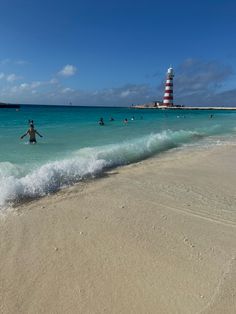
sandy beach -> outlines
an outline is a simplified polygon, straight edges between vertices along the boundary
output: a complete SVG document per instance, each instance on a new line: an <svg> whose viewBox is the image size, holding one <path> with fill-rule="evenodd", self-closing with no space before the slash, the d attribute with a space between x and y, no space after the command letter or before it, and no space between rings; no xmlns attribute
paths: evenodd
<svg viewBox="0 0 236 314"><path fill-rule="evenodd" d="M236 313L236 197L235 193L236 179L236 169L235 164L236 146L225 146L195 150L180 150L172 151L138 163L107 172L102 178L78 184L52 195L22 205L3 215L0 220L0 312L5 314L16 313L173 313L221 313Z"/></svg>

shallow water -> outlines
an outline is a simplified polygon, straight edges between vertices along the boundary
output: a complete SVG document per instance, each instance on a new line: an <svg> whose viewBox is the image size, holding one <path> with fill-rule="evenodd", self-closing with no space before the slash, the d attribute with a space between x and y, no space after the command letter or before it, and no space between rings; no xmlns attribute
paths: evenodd
<svg viewBox="0 0 236 314"><path fill-rule="evenodd" d="M196 111L150 110L138 110L126 108L41 106L22 106L18 112L13 109L0 109L0 204L2 208L11 203L29 197L38 197L79 181L86 177L96 176L107 168L130 163L149 157L172 148L183 147L190 145L218 145L227 141L235 141L236 135L236 111ZM18 139L28 128L28 119L33 119L37 130L42 134L44 138L37 138L38 143L34 145L29 144L26 137L22 140ZM105 125L100 127L98 120L103 117ZM129 119L127 125L123 122L125 118ZM114 121L110 121L110 117L114 117ZM209 118L213 113L213 119Z"/></svg>

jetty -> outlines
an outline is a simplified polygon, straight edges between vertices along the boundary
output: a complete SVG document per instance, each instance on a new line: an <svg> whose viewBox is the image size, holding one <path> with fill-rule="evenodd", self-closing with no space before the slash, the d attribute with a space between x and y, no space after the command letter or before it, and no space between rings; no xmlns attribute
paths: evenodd
<svg viewBox="0 0 236 314"><path fill-rule="evenodd" d="M173 106L158 106L150 104L144 104L142 105L133 105L129 108L134 109L148 109L167 110L236 110L236 107L232 107L214 106L185 106L181 105Z"/></svg>
<svg viewBox="0 0 236 314"><path fill-rule="evenodd" d="M236 110L236 107L219 107L221 106L217 107L217 106L212 107L198 106L200 107L185 106L187 107L183 106L182 107L178 107L168 108L169 109L174 109L191 110Z"/></svg>
<svg viewBox="0 0 236 314"><path fill-rule="evenodd" d="M0 102L0 108L3 109L13 108L18 109L20 108L20 105L16 104L12 104Z"/></svg>

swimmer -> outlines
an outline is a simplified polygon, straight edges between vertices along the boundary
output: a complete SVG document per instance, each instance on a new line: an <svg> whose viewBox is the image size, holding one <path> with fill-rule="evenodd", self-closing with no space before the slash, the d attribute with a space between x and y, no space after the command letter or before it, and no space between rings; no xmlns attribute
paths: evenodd
<svg viewBox="0 0 236 314"><path fill-rule="evenodd" d="M37 142L36 139L36 134L40 136L40 137L44 137L38 133L37 130L34 129L34 125L31 123L30 122L30 127L27 132L20 137L20 139L22 139L27 135L29 135L29 143L34 144Z"/></svg>
<svg viewBox="0 0 236 314"><path fill-rule="evenodd" d="M111 116L110 121L114 121L114 118L112 117Z"/></svg>
<svg viewBox="0 0 236 314"><path fill-rule="evenodd" d="M126 117L124 120L125 125L126 124L128 123L128 119Z"/></svg>
<svg viewBox="0 0 236 314"><path fill-rule="evenodd" d="M103 118L100 118L99 123L99 125L104 125L104 121Z"/></svg>

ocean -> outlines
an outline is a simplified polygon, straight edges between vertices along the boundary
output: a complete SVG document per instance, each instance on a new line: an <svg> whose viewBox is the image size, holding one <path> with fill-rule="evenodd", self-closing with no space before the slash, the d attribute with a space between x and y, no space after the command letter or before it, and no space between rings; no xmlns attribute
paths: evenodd
<svg viewBox="0 0 236 314"><path fill-rule="evenodd" d="M236 137L236 111L206 110L191 111L187 110L166 110L144 109L140 110L127 108L101 107L45 106L21 106L21 110L9 109L0 109L0 209L4 209L18 202L42 196L56 191L64 187L69 186L87 178L94 178L100 175L109 168L136 162L172 149L183 149L196 146L222 145L229 142L235 143ZM29 118L33 120L36 129L43 137L37 137L37 144L29 144L27 136L22 141L19 137L27 131ZM106 125L101 126L97 123L102 116ZM128 118L128 123L124 123L124 118ZM112 116L115 121L109 121Z"/></svg>

